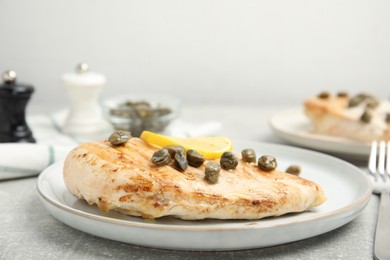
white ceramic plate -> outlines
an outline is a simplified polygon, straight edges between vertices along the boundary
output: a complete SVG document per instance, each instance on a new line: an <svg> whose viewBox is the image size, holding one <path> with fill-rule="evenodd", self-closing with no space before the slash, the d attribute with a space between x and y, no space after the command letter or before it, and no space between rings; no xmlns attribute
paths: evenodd
<svg viewBox="0 0 390 260"><path fill-rule="evenodd" d="M362 159L368 158L370 150L369 144L364 143L352 140L346 138L321 135L313 133L309 119L306 117L302 108L292 108L278 113L272 117L269 122L271 127L276 135L292 144L314 149L316 150L333 153L337 155L342 155L349 158Z"/></svg>
<svg viewBox="0 0 390 260"><path fill-rule="evenodd" d="M274 217L257 220L216 220L186 221L168 217L155 220L147 220L137 217L128 216L113 212L107 213L100 212L97 208L77 199L69 193L64 184L62 176L63 163L58 163L48 168L39 176L37 185L41 201L53 216L64 223L79 230L101 237L132 244L160 248L184 250L233 250L266 247L295 241L315 236L335 229L353 220L364 208L367 204L371 194L371 187L364 173L356 167L342 160L323 154L293 147L271 144L247 142L234 142L236 151L249 147L254 148L258 155L265 154L275 155L279 163L278 169L285 169L291 164L299 164L302 168L302 177L312 180L320 184L324 189L327 199L325 203L313 210L297 214L290 214L279 217Z"/></svg>

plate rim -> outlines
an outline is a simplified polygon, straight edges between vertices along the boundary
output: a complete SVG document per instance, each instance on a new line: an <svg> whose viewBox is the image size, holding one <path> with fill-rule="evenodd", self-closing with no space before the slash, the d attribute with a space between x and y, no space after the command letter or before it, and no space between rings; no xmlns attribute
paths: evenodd
<svg viewBox="0 0 390 260"><path fill-rule="evenodd" d="M134 222L130 220L117 219L104 216L101 216L75 209L58 201L53 201L42 191L40 186L44 178L53 168L58 167L64 162L62 161L57 162L46 168L38 177L36 186L39 196L47 202L58 209L63 210L69 213L82 217L111 224L122 225L129 227L164 230L187 231L222 231L235 230L279 228L281 227L301 224L309 222L318 221L329 218L348 213L353 209L363 205L370 199L372 192L372 186L368 178L361 169L350 163L333 156L310 150L285 145L262 142L245 141L241 141L241 143L247 142L254 143L257 145L268 145L279 149L283 147L288 149L307 153L311 153L317 156L322 156L328 159L333 160L355 169L356 171L361 173L361 177L365 179L367 186L365 193L351 204L339 209L329 212L324 212L309 218L295 220L294 222L272 223L264 224L264 222L256 225L248 225L251 223L261 221L261 219L247 220L226 220L227 222L232 221L245 221L244 225L224 226L203 225L195 226L190 224L182 225L163 224L155 223L146 223Z"/></svg>

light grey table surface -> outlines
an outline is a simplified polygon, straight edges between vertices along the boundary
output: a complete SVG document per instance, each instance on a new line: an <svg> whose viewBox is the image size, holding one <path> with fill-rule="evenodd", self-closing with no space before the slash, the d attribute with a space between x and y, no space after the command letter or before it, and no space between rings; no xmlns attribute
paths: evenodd
<svg viewBox="0 0 390 260"><path fill-rule="evenodd" d="M36 186L37 177L0 181L0 259L145 259L290 259L373 259L373 241L378 210L379 198L373 195L368 205L355 220L333 231L301 241L267 248L237 251L211 252L177 251L156 249L130 245L93 236L74 229L53 218L45 209L39 201ZM183 120L200 123L211 120L218 120L224 125L218 134L227 136L235 140L248 140L256 142L285 143L274 136L268 124L268 118L284 108L276 107L246 106L211 106L193 107L184 105L181 117ZM355 165L364 168L365 162L353 161ZM45 111L39 107L32 111L40 112Z"/></svg>

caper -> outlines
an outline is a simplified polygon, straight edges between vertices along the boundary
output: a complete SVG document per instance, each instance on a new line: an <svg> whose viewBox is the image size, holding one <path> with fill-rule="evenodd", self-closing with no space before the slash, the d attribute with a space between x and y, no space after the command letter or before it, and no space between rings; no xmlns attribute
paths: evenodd
<svg viewBox="0 0 390 260"><path fill-rule="evenodd" d="M168 150L172 158L174 158L175 154L178 152L180 152L184 154L184 147L183 147L179 145L172 145L170 146L165 146L164 148Z"/></svg>
<svg viewBox="0 0 390 260"><path fill-rule="evenodd" d="M328 99L330 96L329 92L321 92L317 97L321 99Z"/></svg>
<svg viewBox="0 0 390 260"><path fill-rule="evenodd" d="M225 170L233 170L237 167L238 163L238 159L236 155L231 152L224 152L221 157L220 159L220 163L221 167Z"/></svg>
<svg viewBox="0 0 390 260"><path fill-rule="evenodd" d="M291 165L286 169L286 173L292 174L297 176L299 175L301 171L301 167L297 165Z"/></svg>
<svg viewBox="0 0 390 260"><path fill-rule="evenodd" d="M121 145L125 143L132 137L130 132L126 131L118 130L111 134L108 140L112 145L117 146Z"/></svg>
<svg viewBox="0 0 390 260"><path fill-rule="evenodd" d="M385 121L386 123L390 123L390 113L387 113L385 117Z"/></svg>
<svg viewBox="0 0 390 260"><path fill-rule="evenodd" d="M363 102L367 97L367 95L365 94L359 94L355 96L350 99L349 102L348 107L353 107L357 106Z"/></svg>
<svg viewBox="0 0 390 260"><path fill-rule="evenodd" d="M188 162L184 153L185 152L176 152L174 156L174 164L175 168L176 168L181 171L185 171L188 167Z"/></svg>
<svg viewBox="0 0 390 260"><path fill-rule="evenodd" d="M277 166L277 162L275 158L275 157L268 155L262 155L258 160L258 165L262 170L269 171L274 170Z"/></svg>
<svg viewBox="0 0 390 260"><path fill-rule="evenodd" d="M151 159L153 163L159 166L168 165L171 161L171 157L167 149L160 149L153 154L152 159Z"/></svg>
<svg viewBox="0 0 390 260"><path fill-rule="evenodd" d="M188 150L187 153L187 159L188 163L190 166L198 168L199 167L203 164L205 160L204 158L201 154L194 150Z"/></svg>
<svg viewBox="0 0 390 260"><path fill-rule="evenodd" d="M348 93L343 91L337 93L337 97L344 98L348 97Z"/></svg>
<svg viewBox="0 0 390 260"><path fill-rule="evenodd" d="M205 178L208 182L213 184L218 182L220 172L221 168L219 165L211 161L210 161L206 164L205 169Z"/></svg>
<svg viewBox="0 0 390 260"><path fill-rule="evenodd" d="M363 113L360 118L360 121L364 123L370 123L371 119L372 119L372 115L370 110L366 109Z"/></svg>
<svg viewBox="0 0 390 260"><path fill-rule="evenodd" d="M369 98L368 100L367 98L366 104L366 108L374 109L379 106L379 101L374 98Z"/></svg>
<svg viewBox="0 0 390 260"><path fill-rule="evenodd" d="M246 162L256 162L256 154L254 150L249 148L247 149L242 150L241 155L242 153L242 160Z"/></svg>

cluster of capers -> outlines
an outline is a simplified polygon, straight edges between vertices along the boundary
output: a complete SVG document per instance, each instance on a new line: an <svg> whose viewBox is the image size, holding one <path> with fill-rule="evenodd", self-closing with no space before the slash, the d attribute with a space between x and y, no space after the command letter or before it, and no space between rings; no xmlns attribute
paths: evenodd
<svg viewBox="0 0 390 260"><path fill-rule="evenodd" d="M258 166L259 168L265 171L270 171L276 169L277 165L277 161L275 157L268 155L263 155L257 160ZM246 162L256 162L256 154L254 150L249 148L247 149L242 150L241 155L242 153L242 160Z"/></svg>
<svg viewBox="0 0 390 260"><path fill-rule="evenodd" d="M172 146L167 146L160 149L154 153L151 159L154 164L158 166L169 165L173 160L173 167L181 171L185 171L189 165L196 168L200 167L205 161L204 157L198 152L194 150L189 150L185 154L185 150L182 146L176 145ZM226 170L230 170L236 168L238 164L238 159L233 153L229 152L225 152L221 157L219 165L212 161L207 162L205 166L205 180L211 183L217 183L219 178L221 167Z"/></svg>
<svg viewBox="0 0 390 260"><path fill-rule="evenodd" d="M366 107L369 108L373 109L377 107L378 107L379 103L377 99L370 95L363 93L361 93L354 96L349 100L348 107L353 107L357 106L361 104L365 104Z"/></svg>
<svg viewBox="0 0 390 260"><path fill-rule="evenodd" d="M359 119L360 119L361 122L366 123L370 123L372 119L372 111L379 106L379 102L376 98L371 95L363 93L360 93L356 95L349 98L348 104L348 108L352 108L360 105L363 104L365 105L365 108ZM322 92L316 96L320 99L328 99L331 95L327 92ZM346 98L348 97L348 93L344 92L340 92L336 95L342 98ZM390 118L385 117L385 122L390 122Z"/></svg>
<svg viewBox="0 0 390 260"><path fill-rule="evenodd" d="M177 169L184 172L188 167L188 165L197 168L201 166L205 161L204 157L198 152L194 150L189 150L185 154L185 148L179 145L173 145L171 146L167 146L156 151L153 155L151 159L154 164L158 166L162 166L170 164L173 160L173 166ZM220 159L220 165L210 161L205 165L205 179L210 183L217 183L218 181L221 168L225 170L234 170L238 166L239 160L235 154L231 152L224 152ZM119 146L124 144L133 137L129 131L117 130L107 139L114 146ZM263 155L258 160L258 165L262 170L269 171L273 170L278 166L275 157L268 155ZM248 148L241 151L243 161L248 162L256 162L256 154L254 150ZM292 174L299 175L300 171L300 167L296 165L292 165L285 171Z"/></svg>
<svg viewBox="0 0 390 260"><path fill-rule="evenodd" d="M363 104L365 105L365 109L360 117L360 121L364 123L369 123L372 119L372 114L373 110L379 106L379 102L377 99L370 95L362 93L361 93L357 95L356 95L349 100L348 108L349 106L349 108L359 106L357 105Z"/></svg>
<svg viewBox="0 0 390 260"><path fill-rule="evenodd" d="M154 153L151 159L153 163L159 166L168 165L173 161L173 166L177 169L181 171L185 171L188 167L188 165L198 168L204 163L205 159L201 154L194 150L188 150L186 154L183 147L178 145L173 145L171 146L167 146L159 150Z"/></svg>
<svg viewBox="0 0 390 260"><path fill-rule="evenodd" d="M108 140L112 145L117 146L123 145L125 143L132 137L131 133L127 131L118 130L109 136Z"/></svg>
<svg viewBox="0 0 390 260"><path fill-rule="evenodd" d="M277 161L275 157L268 155L262 155L258 160L258 167L263 170L268 171L270 171L276 169L277 165ZM245 149L241 151L242 156L242 160L246 162L256 162L256 154L254 150L252 149ZM286 173L289 173L297 176L299 175L301 171L301 167L297 165L291 165L286 169Z"/></svg>
<svg viewBox="0 0 390 260"><path fill-rule="evenodd" d="M189 165L196 168L200 167L205 161L204 156L194 150L188 150L186 154L183 147L178 145L168 146L156 151L153 155L151 160L155 165L160 166L169 165L173 162L173 166L180 171L185 171ZM219 165L212 161L207 162L205 166L205 180L213 184L218 182L221 169L228 170L234 170L238 166L239 160L235 154L231 152L224 152L220 159L220 165ZM257 161L259 168L265 171L271 171L277 168L277 161L275 157L268 155L262 155ZM256 154L254 150L248 148L241 151L243 161L251 163L256 161ZM295 175L299 175L302 169L297 165L292 165L287 168L286 172Z"/></svg>

